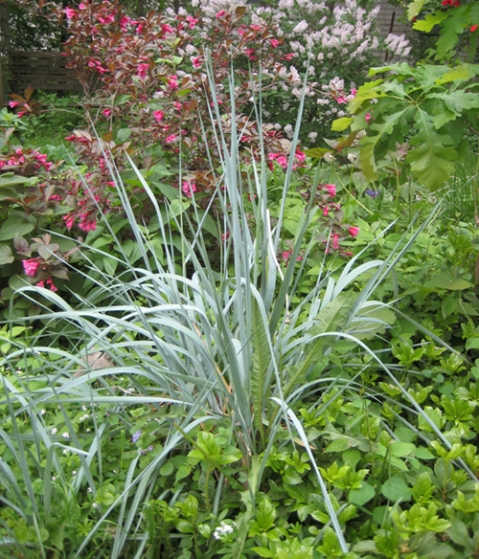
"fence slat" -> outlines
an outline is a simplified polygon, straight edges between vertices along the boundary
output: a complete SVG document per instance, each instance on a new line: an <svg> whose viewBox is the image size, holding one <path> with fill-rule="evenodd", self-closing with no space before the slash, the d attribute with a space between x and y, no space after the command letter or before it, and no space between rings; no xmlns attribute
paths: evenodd
<svg viewBox="0 0 479 559"><path fill-rule="evenodd" d="M10 88L13 92L20 93L30 85L36 89L50 90L81 91L82 87L76 78L75 73L70 69L65 68L65 61L61 54L56 52L28 51L9 51L9 60Z"/></svg>

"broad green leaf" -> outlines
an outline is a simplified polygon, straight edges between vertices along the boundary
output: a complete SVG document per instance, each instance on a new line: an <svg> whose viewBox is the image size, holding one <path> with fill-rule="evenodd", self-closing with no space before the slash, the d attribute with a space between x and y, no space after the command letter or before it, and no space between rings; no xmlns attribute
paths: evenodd
<svg viewBox="0 0 479 559"><path fill-rule="evenodd" d="M328 148L324 148L316 147L317 148L312 148L305 151L305 153L308 157L317 159L321 159L327 154L331 154L332 150Z"/></svg>
<svg viewBox="0 0 479 559"><path fill-rule="evenodd" d="M479 349L479 338L471 338L466 341L466 345L465 346L466 350L477 349L475 350Z"/></svg>
<svg viewBox="0 0 479 559"><path fill-rule="evenodd" d="M434 27L439 24L447 18L450 11L445 12L436 12L433 14L426 14L425 19L416 20L413 25L413 29L420 31L423 31L428 33L431 32Z"/></svg>
<svg viewBox="0 0 479 559"><path fill-rule="evenodd" d="M430 93L429 98L437 99L443 102L446 108L455 113L456 116L460 116L464 111L479 108L479 96L475 93L459 90L451 91L439 93Z"/></svg>
<svg viewBox="0 0 479 559"><path fill-rule="evenodd" d="M25 235L31 232L35 228L34 224L29 221L24 217L20 215L12 213L7 220L0 229L0 241L3 241L13 239L16 235L21 236Z"/></svg>
<svg viewBox="0 0 479 559"><path fill-rule="evenodd" d="M0 175L0 188L6 187L10 187L15 186L27 184L31 180L25 177L16 175L12 172L8 172Z"/></svg>
<svg viewBox="0 0 479 559"><path fill-rule="evenodd" d="M399 441L395 441L390 444L390 451L393 456L399 457L403 457L411 455L415 449L415 445L411 443L407 443Z"/></svg>
<svg viewBox="0 0 479 559"><path fill-rule="evenodd" d="M340 132L346 130L354 120L354 118L352 117L343 117L333 121L331 129L334 131L336 131Z"/></svg>
<svg viewBox="0 0 479 559"><path fill-rule="evenodd" d="M114 98L113 103L114 106L119 106L125 104L131 97L131 95L124 94L120 94Z"/></svg>
<svg viewBox="0 0 479 559"><path fill-rule="evenodd" d="M397 502L397 500L406 501L410 500L411 496L410 488L409 487L402 477L395 475L388 479L382 486L381 491L384 496L392 502Z"/></svg>
<svg viewBox="0 0 479 559"><path fill-rule="evenodd" d="M455 516L451 516L450 521L451 527L447 530L447 534L452 541L457 544L466 548L466 551L472 555L475 546L473 538L470 537L468 530L465 524Z"/></svg>
<svg viewBox="0 0 479 559"><path fill-rule="evenodd" d="M421 11L424 5L425 1L426 0L414 0L413 2L409 3L407 10L407 16L409 21L413 20Z"/></svg>
<svg viewBox="0 0 479 559"><path fill-rule="evenodd" d="M456 9L450 10L446 10L446 12L437 12L443 15L443 23L440 36L436 44L436 60L447 60L450 56L455 54L457 44L459 37L469 25L469 17L464 5Z"/></svg>
<svg viewBox="0 0 479 559"><path fill-rule="evenodd" d="M464 65L461 65L444 73L442 77L436 79L436 84L440 85L451 82L468 79L472 76L471 72L468 67Z"/></svg>
<svg viewBox="0 0 479 559"><path fill-rule="evenodd" d="M185 202L177 198L174 200L172 200L169 209L168 213L169 217L173 220L173 218L177 217L180 215L190 207L191 203L189 202Z"/></svg>
<svg viewBox="0 0 479 559"><path fill-rule="evenodd" d="M452 141L449 136L438 134L435 130L432 121L432 117L423 111L420 110L416 119L419 130L417 134L411 138L410 143L412 147L405 160L409 163L412 172L417 181L432 191L438 188L453 174L455 167L454 161L459 157L456 150L450 146Z"/></svg>
<svg viewBox="0 0 479 559"><path fill-rule="evenodd" d="M469 289L473 287L473 284L470 282L461 278L456 278L450 274L443 272L432 277L432 278L425 282L424 286L426 287L438 289L444 289L452 291L457 291Z"/></svg>
<svg viewBox="0 0 479 559"><path fill-rule="evenodd" d="M365 482L363 482L360 489L353 489L349 491L348 498L348 502L358 506L362 506L371 500L375 495L375 490L372 486Z"/></svg>
<svg viewBox="0 0 479 559"><path fill-rule="evenodd" d="M12 253L10 246L4 245L0 245L0 265L3 265L11 263L14 261L14 257Z"/></svg>

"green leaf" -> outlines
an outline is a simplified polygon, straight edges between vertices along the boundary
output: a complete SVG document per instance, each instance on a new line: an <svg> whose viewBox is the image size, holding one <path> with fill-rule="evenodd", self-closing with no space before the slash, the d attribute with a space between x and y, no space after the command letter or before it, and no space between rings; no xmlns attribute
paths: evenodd
<svg viewBox="0 0 479 559"><path fill-rule="evenodd" d="M349 491L348 498L348 502L358 506L362 506L371 500L375 495L375 490L372 486L365 482L363 482L360 489L353 489Z"/></svg>
<svg viewBox="0 0 479 559"><path fill-rule="evenodd" d="M398 441L394 441L389 445L390 451L393 456L399 457L403 457L411 455L415 449L415 444Z"/></svg>
<svg viewBox="0 0 479 559"><path fill-rule="evenodd" d="M447 534L452 541L457 544L466 548L466 553L471 555L474 551L474 541L469 535L466 525L455 516L451 516L450 521L451 527L447 530Z"/></svg>
<svg viewBox="0 0 479 559"><path fill-rule="evenodd" d="M417 134L411 138L410 143L413 148L409 152L406 159L416 180L431 190L437 189L451 176L455 169L455 165L453 161L457 160L458 155L455 149L450 146L452 140L449 136L438 134L434 128L431 116L423 111L419 109L419 113L416 119L419 130Z"/></svg>
<svg viewBox="0 0 479 559"><path fill-rule="evenodd" d="M251 317L252 323L252 340L253 356L252 354L253 367L251 379L251 395L254 408L254 423L263 441L265 436L263 423L264 415L265 399L269 397L271 391L270 387L271 375L270 367L272 359L270 353L268 339L266 330L260 308L257 300L253 296L252 301Z"/></svg>
<svg viewBox="0 0 479 559"><path fill-rule="evenodd" d="M114 98L113 103L114 106L119 106L125 104L131 97L131 95L124 94L120 94Z"/></svg>
<svg viewBox="0 0 479 559"><path fill-rule="evenodd" d="M473 284L468 281L461 278L456 278L450 274L444 272L434 276L425 283L425 287L428 287L438 289L444 289L452 291L456 291L470 289L473 287Z"/></svg>
<svg viewBox="0 0 479 559"><path fill-rule="evenodd" d="M26 184L30 182L30 179L22 176L17 176L12 172L8 172L0 175L0 188L7 187L17 186Z"/></svg>
<svg viewBox="0 0 479 559"><path fill-rule="evenodd" d="M189 202L185 202L177 198L174 200L172 200L169 209L168 214L171 220L172 220L180 215L184 212L190 207L191 203Z"/></svg>
<svg viewBox="0 0 479 559"><path fill-rule="evenodd" d="M0 241L8 240L13 239L16 235L21 236L25 235L31 232L35 228L34 224L29 221L24 217L20 215L12 213L7 220L0 229Z"/></svg>
<svg viewBox="0 0 479 559"><path fill-rule="evenodd" d="M122 128L124 129L119 129L117 133L117 142L119 143L123 143L127 141L130 137L132 133L132 130L128 128Z"/></svg>
<svg viewBox="0 0 479 559"><path fill-rule="evenodd" d="M253 547L252 550L253 551L261 557L270 558L274 558L276 554L272 551L265 547Z"/></svg>
<svg viewBox="0 0 479 559"><path fill-rule="evenodd" d="M381 492L386 498L393 502L397 502L398 500L405 501L410 500L411 496L411 492L409 487L402 477L395 475L390 478L382 485Z"/></svg>
<svg viewBox="0 0 479 559"><path fill-rule="evenodd" d="M414 0L413 2L409 3L407 10L407 16L409 21L413 20L421 11L424 5L425 1L426 0Z"/></svg>
<svg viewBox="0 0 479 559"><path fill-rule="evenodd" d="M450 11L449 9L447 12L436 12L433 14L426 14L425 18L416 20L413 25L413 29L420 31L423 31L428 33L431 32L434 27L439 24L447 18Z"/></svg>
<svg viewBox="0 0 479 559"><path fill-rule="evenodd" d="M332 131L336 131L340 132L346 130L354 120L354 118L352 117L343 117L333 121L331 129Z"/></svg>
<svg viewBox="0 0 479 559"><path fill-rule="evenodd" d="M14 257L12 253L10 246L4 245L0 245L0 265L3 265L11 263L14 261Z"/></svg>
<svg viewBox="0 0 479 559"><path fill-rule="evenodd" d="M321 159L327 154L331 154L332 150L328 148L323 148L315 147L317 148L313 148L305 150L305 153L308 157L317 159Z"/></svg>
<svg viewBox="0 0 479 559"><path fill-rule="evenodd" d="M438 85L442 85L446 83L462 80L468 79L472 77L472 75L468 67L464 65L462 65L447 71L439 78L437 78L435 83Z"/></svg>
<svg viewBox="0 0 479 559"><path fill-rule="evenodd" d="M466 345L465 346L466 350L477 349L479 349L479 338L471 338L466 341Z"/></svg>

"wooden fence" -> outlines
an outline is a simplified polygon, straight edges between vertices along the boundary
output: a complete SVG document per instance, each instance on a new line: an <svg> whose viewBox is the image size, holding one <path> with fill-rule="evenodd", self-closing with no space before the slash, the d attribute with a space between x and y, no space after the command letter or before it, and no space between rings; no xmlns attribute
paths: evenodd
<svg viewBox="0 0 479 559"><path fill-rule="evenodd" d="M57 91L62 90L71 91L82 90L81 86L72 70L65 68L65 60L60 53L56 52L32 51L10 51L8 58L9 89L14 92L19 93L23 92L27 87L32 86L36 89L49 90Z"/></svg>

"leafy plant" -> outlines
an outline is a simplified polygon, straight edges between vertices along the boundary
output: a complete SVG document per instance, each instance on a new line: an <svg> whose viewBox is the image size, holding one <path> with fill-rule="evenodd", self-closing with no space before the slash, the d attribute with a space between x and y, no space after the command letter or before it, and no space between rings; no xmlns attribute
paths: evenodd
<svg viewBox="0 0 479 559"><path fill-rule="evenodd" d="M359 88L355 98L347 107L353 116L340 119L333 124L333 130L342 131L350 127L352 136L357 136L359 132L367 132L359 141L360 163L362 171L368 180L376 180L383 167L392 167L402 183L408 181L410 176L430 189L437 189L454 173L456 164L464 160L468 144L466 136L468 129L475 130L475 117L479 104L475 91L478 66L462 64L454 68L447 66L420 64L415 68L404 63L369 70L371 76L390 71L388 76L367 83Z"/></svg>

